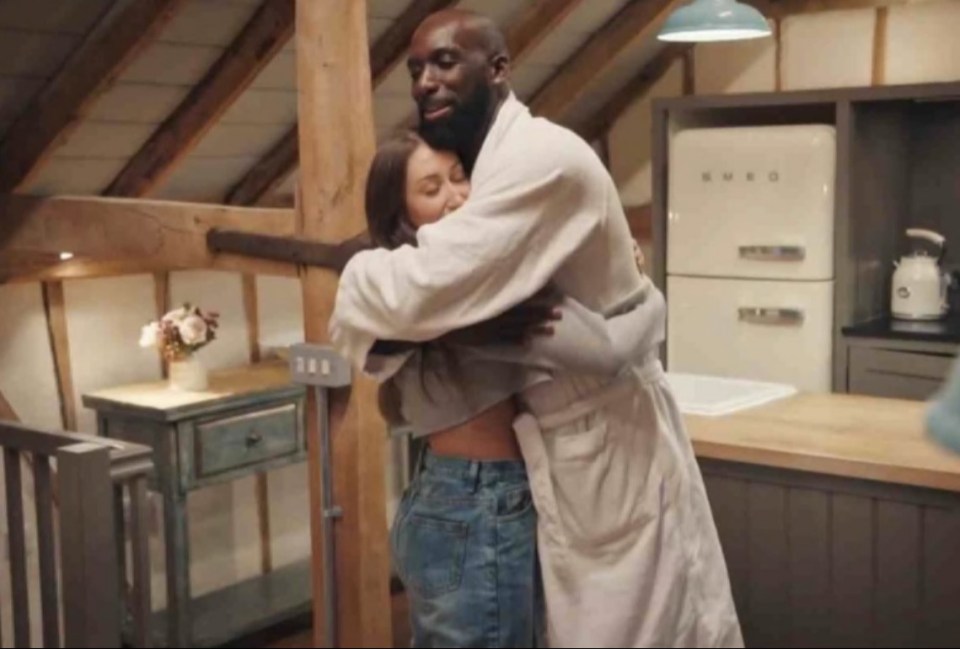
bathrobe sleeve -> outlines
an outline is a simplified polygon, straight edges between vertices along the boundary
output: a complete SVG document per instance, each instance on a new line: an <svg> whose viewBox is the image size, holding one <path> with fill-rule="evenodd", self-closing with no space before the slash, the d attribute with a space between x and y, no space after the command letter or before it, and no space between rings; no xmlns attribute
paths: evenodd
<svg viewBox="0 0 960 649"><path fill-rule="evenodd" d="M376 339L419 341L431 340L448 332L492 318L528 298L544 287L562 264L591 236L604 220L604 192L610 188L591 178L591 168L579 147L562 146L562 142L552 146L547 143L526 155L498 160L492 171L475 183L472 196L460 209L434 224L419 229L417 247L406 246L390 251L379 249L356 254L342 274L330 327L331 339L335 347L358 367L364 367L368 352Z"/></svg>

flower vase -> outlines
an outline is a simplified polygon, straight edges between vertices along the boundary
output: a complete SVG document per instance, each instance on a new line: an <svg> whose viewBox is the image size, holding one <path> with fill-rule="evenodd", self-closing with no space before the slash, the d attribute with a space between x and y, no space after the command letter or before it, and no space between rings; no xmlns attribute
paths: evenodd
<svg viewBox="0 0 960 649"><path fill-rule="evenodd" d="M183 391L204 391L208 386L208 375L207 370L196 354L190 354L184 358L169 362L169 382L171 389Z"/></svg>

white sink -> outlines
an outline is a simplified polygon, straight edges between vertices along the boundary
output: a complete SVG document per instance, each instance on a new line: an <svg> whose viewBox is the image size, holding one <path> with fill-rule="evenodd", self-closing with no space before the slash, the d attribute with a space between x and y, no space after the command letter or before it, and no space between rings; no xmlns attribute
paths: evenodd
<svg viewBox="0 0 960 649"><path fill-rule="evenodd" d="M752 408L794 395L798 392L793 386L782 384L700 375L668 372L666 376L677 400L681 413L706 416L721 416Z"/></svg>

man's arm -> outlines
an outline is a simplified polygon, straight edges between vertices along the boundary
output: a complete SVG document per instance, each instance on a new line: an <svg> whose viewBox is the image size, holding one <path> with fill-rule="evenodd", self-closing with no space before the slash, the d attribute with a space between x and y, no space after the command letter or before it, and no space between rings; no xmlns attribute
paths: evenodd
<svg viewBox="0 0 960 649"><path fill-rule="evenodd" d="M458 211L435 224L420 229L417 247L403 247L393 251L375 250L358 254L343 272L331 329L332 338L339 349L361 365L375 339L421 341L436 338L450 331L490 319L531 296L545 286L558 269L601 224L605 184L596 184L583 164L583 152L558 146L556 151L541 151L535 164L504 164Z"/></svg>

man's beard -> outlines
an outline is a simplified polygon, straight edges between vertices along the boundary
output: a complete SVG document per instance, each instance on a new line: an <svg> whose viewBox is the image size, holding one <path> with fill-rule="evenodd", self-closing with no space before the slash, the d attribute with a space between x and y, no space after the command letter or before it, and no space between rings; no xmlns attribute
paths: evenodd
<svg viewBox="0 0 960 649"><path fill-rule="evenodd" d="M486 126L492 94L491 89L485 85L481 85L468 101L455 107L449 118L436 122L423 121L422 113L419 128L420 136L434 149L461 152L472 144Z"/></svg>

